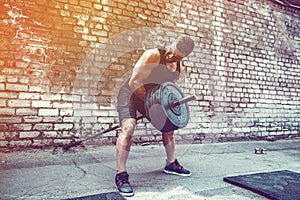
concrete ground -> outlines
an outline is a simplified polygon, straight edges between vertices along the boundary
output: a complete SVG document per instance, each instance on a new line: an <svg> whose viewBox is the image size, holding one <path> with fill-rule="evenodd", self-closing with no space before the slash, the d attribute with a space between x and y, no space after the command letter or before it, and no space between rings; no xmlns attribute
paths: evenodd
<svg viewBox="0 0 300 200"><path fill-rule="evenodd" d="M229 200L245 200L249 199L262 200L266 198L252 192L224 182L222 177L279 170L288 170L300 172L300 139L282 140L273 142L257 141L226 143L178 145L176 151L179 162L186 168L192 171L192 177L182 177L164 174L162 170L165 164L165 157L163 145L133 146L128 163L128 169L130 180L136 195L127 199L135 200L172 199L182 200L186 199ZM41 199L64 199L117 191L114 186L115 166L115 150L113 146L98 147L86 146L80 146L65 152L60 148L44 150L31 150L12 152L0 152L0 199L26 199L30 200ZM266 154L254 154L254 148L267 148Z"/></svg>

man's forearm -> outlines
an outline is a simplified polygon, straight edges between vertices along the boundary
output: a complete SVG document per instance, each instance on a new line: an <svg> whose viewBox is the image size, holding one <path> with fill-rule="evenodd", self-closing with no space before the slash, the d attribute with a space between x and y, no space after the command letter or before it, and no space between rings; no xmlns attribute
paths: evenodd
<svg viewBox="0 0 300 200"><path fill-rule="evenodd" d="M146 97L146 90L144 86L142 86L140 87L135 90L135 94L144 101Z"/></svg>

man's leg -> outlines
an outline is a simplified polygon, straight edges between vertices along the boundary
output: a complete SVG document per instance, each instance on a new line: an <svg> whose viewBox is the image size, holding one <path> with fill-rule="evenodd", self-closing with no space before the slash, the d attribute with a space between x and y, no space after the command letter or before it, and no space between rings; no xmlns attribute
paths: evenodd
<svg viewBox="0 0 300 200"><path fill-rule="evenodd" d="M132 137L136 123L136 119L132 118L127 118L129 119L123 119L121 123L121 130L119 133L119 135L116 144L116 149L117 163L117 167L118 173L126 171L126 163L130 150L131 137Z"/></svg>
<svg viewBox="0 0 300 200"><path fill-rule="evenodd" d="M187 170L183 168L184 167L180 165L175 156L175 146L174 131L170 131L172 132L162 133L163 142L165 149L167 157L167 164L165 167L164 172L170 174L178 175L183 176L189 176L191 175L190 171Z"/></svg>
<svg viewBox="0 0 300 200"><path fill-rule="evenodd" d="M132 196L134 195L133 190L129 182L129 176L126 170L126 163L130 150L130 144L134 129L136 125L136 119L132 118L126 118L128 119L123 119L121 123L121 130L118 137L116 144L117 169L117 173L115 179L115 183L118 190L122 195L127 196Z"/></svg>
<svg viewBox="0 0 300 200"><path fill-rule="evenodd" d="M175 144L174 135L174 131L169 131L171 132L163 133L162 132L162 137L164 146L165 148L167 159L167 163L169 164L175 161L176 157L175 159Z"/></svg>

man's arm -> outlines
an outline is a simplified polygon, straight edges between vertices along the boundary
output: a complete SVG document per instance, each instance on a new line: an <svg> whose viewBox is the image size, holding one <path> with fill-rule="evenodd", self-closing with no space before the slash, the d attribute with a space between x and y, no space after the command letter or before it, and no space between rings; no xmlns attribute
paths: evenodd
<svg viewBox="0 0 300 200"><path fill-rule="evenodd" d="M180 73L178 77L172 82L175 83L179 81L179 82L182 81L184 80L182 80L185 68L184 67L182 62L179 63L180 67Z"/></svg>
<svg viewBox="0 0 300 200"><path fill-rule="evenodd" d="M158 50L159 49L149 49L151 50L146 50L135 65L133 69L132 75L129 81L129 85L135 92L137 96L144 100L146 96L146 90L142 82L144 80L151 74L152 70L158 66L160 59L160 54Z"/></svg>

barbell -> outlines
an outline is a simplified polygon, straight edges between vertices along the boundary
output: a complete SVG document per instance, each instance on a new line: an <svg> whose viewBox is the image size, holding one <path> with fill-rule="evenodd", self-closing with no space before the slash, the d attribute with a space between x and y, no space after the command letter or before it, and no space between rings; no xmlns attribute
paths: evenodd
<svg viewBox="0 0 300 200"><path fill-rule="evenodd" d="M184 96L180 88L175 84L171 82L166 82L153 88L148 92L145 99L145 105L146 117L149 119L153 126L162 132L166 132L173 131L185 127L188 123L190 117L189 106L185 103L196 99L195 95L184 97Z"/></svg>
<svg viewBox="0 0 300 200"><path fill-rule="evenodd" d="M189 106L185 103L196 99L195 95L184 97L184 96L180 88L175 84L171 82L166 82L162 84L154 87L147 93L144 104L145 106L146 116L141 116L136 119L138 120L142 119L146 117L151 123L152 125L163 133L173 131L185 127L188 123L190 117ZM120 128L120 124L110 128L102 131L94 135L85 138L81 140L70 142L72 143L67 144L62 147L65 150L78 145L86 141L97 137L101 135Z"/></svg>

